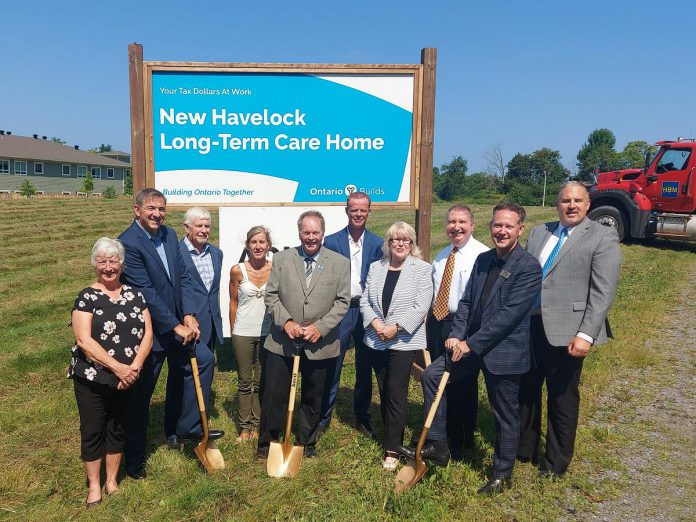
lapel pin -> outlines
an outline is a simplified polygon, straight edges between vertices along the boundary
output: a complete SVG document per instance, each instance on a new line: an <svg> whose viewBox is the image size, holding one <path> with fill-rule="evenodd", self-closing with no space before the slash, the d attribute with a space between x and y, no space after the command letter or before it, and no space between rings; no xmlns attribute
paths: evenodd
<svg viewBox="0 0 696 522"><path fill-rule="evenodd" d="M511 272L510 272L507 270L503 270L500 272L500 276L506 279L507 279L511 276Z"/></svg>

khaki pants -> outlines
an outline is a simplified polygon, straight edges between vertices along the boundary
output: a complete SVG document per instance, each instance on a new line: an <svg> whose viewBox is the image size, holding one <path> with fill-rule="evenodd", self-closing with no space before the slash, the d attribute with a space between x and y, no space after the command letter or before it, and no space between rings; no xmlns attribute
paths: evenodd
<svg viewBox="0 0 696 522"><path fill-rule="evenodd" d="M259 395L261 372L260 352L266 336L257 337L241 336L232 334L231 339L236 359L238 372L238 397L239 401L238 422L242 430L258 430L260 415L260 406Z"/></svg>

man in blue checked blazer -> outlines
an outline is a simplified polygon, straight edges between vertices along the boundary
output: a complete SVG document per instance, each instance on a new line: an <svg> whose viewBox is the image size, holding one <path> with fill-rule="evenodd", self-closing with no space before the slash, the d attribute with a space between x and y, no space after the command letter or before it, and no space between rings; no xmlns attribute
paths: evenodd
<svg viewBox="0 0 696 522"><path fill-rule="evenodd" d="M360 309L360 298L364 289L370 264L381 259L383 240L365 228L371 208L371 201L368 195L363 192L352 192L348 198L345 211L348 217L348 226L325 238L324 246L349 259L351 263L351 304L339 327L339 335L341 351L335 362L335 367L331 368L327 376L319 428L321 432L328 429L339 388L340 378L344 357L352 338L355 349L355 361L356 377L353 401L356 428L366 436L374 438L369 409L372 396L372 376L373 366L370 349L363 343L364 329Z"/></svg>
<svg viewBox="0 0 696 522"><path fill-rule="evenodd" d="M176 435L176 426L180 411L181 377L180 356L185 350L180 340L186 343L199 337L198 323L196 319L191 276L181 257L175 231L163 225L166 214L166 197L154 188L144 188L136 194L134 208L135 220L119 237L125 247L125 266L121 275L122 282L131 285L141 291L145 298L152 318L154 333L153 348L144 365L133 391L132 413L124 451L127 473L131 478L140 479L145 477L145 461L150 400L153 393L163 364L167 360L168 372L164 427L167 438Z"/></svg>
<svg viewBox="0 0 696 522"><path fill-rule="evenodd" d="M518 394L521 376L530 369L531 359L529 339L530 316L535 297L541 286L541 268L538 261L521 247L518 240L524 230L525 209L515 203L501 203L494 208L490 228L491 235L495 248L478 256L455 316L450 336L445 343L446 353L428 366L421 377L426 411L430 408L445 367L445 357L451 357L452 363L451 382L455 382L478 369L482 370L495 420L495 445L492 477L478 492L482 494L497 494L510 486L520 433ZM438 462L446 462L446 406L446 394L441 402L429 433L429 444L423 449L423 458L429 457ZM415 452L410 448L403 448L405 454L410 457Z"/></svg>
<svg viewBox="0 0 696 522"><path fill-rule="evenodd" d="M208 242L211 231L211 214L201 207L193 207L186 212L184 222L186 236L178 243L182 258L190 273L193 284L193 300L200 331L200 337L196 345L196 358L199 371L201 386L207 411L210 411L209 402L215 363L214 350L216 343L224 343L219 293L223 254L221 250ZM181 438L203 434L189 354L182 354L181 366L183 370L183 389L181 407L181 415L177 424L177 435Z"/></svg>

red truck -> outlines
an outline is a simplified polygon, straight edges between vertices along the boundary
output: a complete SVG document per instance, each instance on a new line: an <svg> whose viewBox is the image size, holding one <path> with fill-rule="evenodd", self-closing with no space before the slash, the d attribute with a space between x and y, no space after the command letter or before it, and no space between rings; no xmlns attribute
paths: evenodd
<svg viewBox="0 0 696 522"><path fill-rule="evenodd" d="M655 154L646 154L645 168L641 169L628 169L601 173L596 176L596 182L590 189L591 206L588 216L601 224L616 226L621 240L629 238L667 238L675 240L696 241L696 140L680 138L676 141L660 141L655 144L660 147Z"/></svg>

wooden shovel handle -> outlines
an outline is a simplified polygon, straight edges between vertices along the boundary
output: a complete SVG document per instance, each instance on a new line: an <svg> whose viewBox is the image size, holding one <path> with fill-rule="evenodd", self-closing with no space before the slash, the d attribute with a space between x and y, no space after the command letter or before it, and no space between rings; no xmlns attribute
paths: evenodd
<svg viewBox="0 0 696 522"><path fill-rule="evenodd" d="M208 425L204 399L201 386L198 367L194 348L191 352L190 364L191 364L197 399L201 416L201 421L203 433L203 437L201 442L204 446L207 442L209 435Z"/></svg>
<svg viewBox="0 0 696 522"><path fill-rule="evenodd" d="M289 447L290 443L291 430L294 408L297 386L297 382L299 371L300 357L299 353L293 357L293 368L291 378L291 384L289 393L288 412L286 423L284 442L285 447Z"/></svg>

